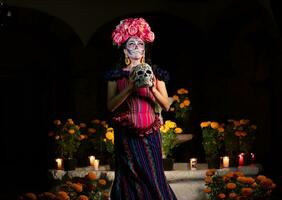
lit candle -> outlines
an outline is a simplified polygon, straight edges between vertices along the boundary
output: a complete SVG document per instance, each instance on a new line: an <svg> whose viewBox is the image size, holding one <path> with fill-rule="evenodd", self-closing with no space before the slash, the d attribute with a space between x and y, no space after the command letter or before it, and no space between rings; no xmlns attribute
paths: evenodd
<svg viewBox="0 0 282 200"><path fill-rule="evenodd" d="M90 166L94 166L95 156L89 156Z"/></svg>
<svg viewBox="0 0 282 200"><path fill-rule="evenodd" d="M62 158L58 158L55 160L57 164L57 169L60 170L62 169L62 165L63 159Z"/></svg>
<svg viewBox="0 0 282 200"><path fill-rule="evenodd" d="M192 170L196 170L197 168L197 159L195 158L191 158L190 161L190 169Z"/></svg>
<svg viewBox="0 0 282 200"><path fill-rule="evenodd" d="M239 166L243 166L244 164L244 153L240 153L239 156Z"/></svg>
<svg viewBox="0 0 282 200"><path fill-rule="evenodd" d="M223 159L223 166L224 168L228 168L229 166L229 157L228 156L224 156Z"/></svg>
<svg viewBox="0 0 282 200"><path fill-rule="evenodd" d="M96 159L94 161L94 170L98 170L99 168L99 161L100 160Z"/></svg>

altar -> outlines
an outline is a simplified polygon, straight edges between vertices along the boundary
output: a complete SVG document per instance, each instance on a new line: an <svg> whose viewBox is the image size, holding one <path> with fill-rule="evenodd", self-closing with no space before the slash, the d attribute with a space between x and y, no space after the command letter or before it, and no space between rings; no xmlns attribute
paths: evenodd
<svg viewBox="0 0 282 200"><path fill-rule="evenodd" d="M197 170L191 170L187 163L175 163L172 171L164 171L168 182L175 193L178 200L207 200L206 195L203 191L205 187L205 182L204 180L206 175L207 165L206 163L197 163ZM103 172L108 174L109 179L114 180L114 171L109 171L109 165L99 166L99 170L94 170L94 168L90 167L76 168L75 170L69 171L51 169L49 172L52 178L56 180L61 178L67 174L70 178L77 177L84 177L87 173L91 171L95 171L98 175ZM247 166L241 166L237 168L225 168L217 169L217 173L224 174L230 171L242 171L245 175L250 176L254 176L258 174L262 170L262 166L258 164L255 164Z"/></svg>

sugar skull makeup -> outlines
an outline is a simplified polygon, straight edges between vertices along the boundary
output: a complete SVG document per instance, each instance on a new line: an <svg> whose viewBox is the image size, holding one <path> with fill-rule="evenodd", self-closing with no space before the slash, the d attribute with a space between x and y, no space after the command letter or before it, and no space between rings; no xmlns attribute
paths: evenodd
<svg viewBox="0 0 282 200"><path fill-rule="evenodd" d="M138 37L131 37L126 43L126 49L128 53L128 57L134 59L139 59L143 57L144 56L145 48L145 43Z"/></svg>

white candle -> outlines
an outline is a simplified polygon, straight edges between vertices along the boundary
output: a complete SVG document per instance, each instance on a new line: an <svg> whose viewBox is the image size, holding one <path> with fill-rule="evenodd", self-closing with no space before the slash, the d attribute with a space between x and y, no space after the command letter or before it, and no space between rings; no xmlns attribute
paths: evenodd
<svg viewBox="0 0 282 200"><path fill-rule="evenodd" d="M229 157L228 156L224 156L223 159L223 166L224 168L228 168L229 166Z"/></svg>
<svg viewBox="0 0 282 200"><path fill-rule="evenodd" d="M195 158L191 158L190 161L190 169L192 170L196 170L197 168L197 159Z"/></svg>
<svg viewBox="0 0 282 200"><path fill-rule="evenodd" d="M99 168L99 161L100 160L96 159L94 161L94 170L98 170Z"/></svg>
<svg viewBox="0 0 282 200"><path fill-rule="evenodd" d="M89 158L90 166L94 166L94 165L95 161L94 163L95 159L95 156L89 156Z"/></svg>
<svg viewBox="0 0 282 200"><path fill-rule="evenodd" d="M55 160L57 164L57 169L61 170L62 169L62 165L63 159L62 158L58 158Z"/></svg>

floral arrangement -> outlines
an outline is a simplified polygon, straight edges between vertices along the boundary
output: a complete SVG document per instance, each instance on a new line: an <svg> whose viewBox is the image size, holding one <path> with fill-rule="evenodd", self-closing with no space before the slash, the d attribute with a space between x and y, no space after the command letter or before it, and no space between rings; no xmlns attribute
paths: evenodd
<svg viewBox="0 0 282 200"><path fill-rule="evenodd" d="M163 158L166 158L172 154L172 149L178 145L177 140L177 134L181 134L182 133L182 129L178 127L176 123L170 120L166 120L164 124L160 127L160 130L162 138L162 148Z"/></svg>
<svg viewBox="0 0 282 200"><path fill-rule="evenodd" d="M179 88L181 89L178 89L176 94L174 95L173 96L173 102L170 108L170 111L174 112L175 116L175 118L178 122L182 122L182 124L188 115L188 113L191 109L190 101L188 95L189 91L188 90L184 88Z"/></svg>
<svg viewBox="0 0 282 200"><path fill-rule="evenodd" d="M203 139L202 142L206 155L210 156L211 155L219 155L221 149L223 145L224 135L224 127L217 122L205 121L207 122L201 122L200 127L201 125Z"/></svg>
<svg viewBox="0 0 282 200"><path fill-rule="evenodd" d="M49 132L49 136L53 139L55 140L56 146L56 153L63 158L68 159L73 158L79 147L81 142L85 137L81 134L79 126L75 124L73 120L71 119L67 119L65 123L60 120L55 120L54 122L54 126L55 126L53 131Z"/></svg>
<svg viewBox="0 0 282 200"><path fill-rule="evenodd" d="M153 42L155 38L155 36L150 27L148 23L142 18L127 18L129 19L121 20L119 25L117 25L115 30L112 33L112 35L113 43L119 46L123 43L129 39L127 38L134 36L138 37L144 41L145 42Z"/></svg>
<svg viewBox="0 0 282 200"><path fill-rule="evenodd" d="M107 130L104 136L104 139L103 140L105 144L107 152L113 155L114 155L114 129L112 127L108 127L110 128L107 128Z"/></svg>
<svg viewBox="0 0 282 200"><path fill-rule="evenodd" d="M20 196L19 200L106 200L110 198L110 190L112 182L108 177L106 173L101 173L98 178L96 172L89 172L85 177L79 178L81 177L76 177L72 179L65 178L57 185L53 191L49 192L44 192L39 194L31 193L27 193Z"/></svg>
<svg viewBox="0 0 282 200"><path fill-rule="evenodd" d="M262 200L260 199L266 200L270 198L272 190L276 187L275 183L270 179L263 175L259 175L254 178L245 176L242 172L238 171L234 172L228 172L227 174L223 175L218 174L215 169L211 169L206 172L205 184L206 188L204 190L207 194L209 200L218 200L222 199L231 200L235 199L246 200Z"/></svg>
<svg viewBox="0 0 282 200"><path fill-rule="evenodd" d="M238 153L241 152L245 153L249 153L252 151L253 145L254 142L256 137L255 132L256 134L257 126L255 125L250 123L250 120L246 119L235 120L231 119L227 121L226 127L225 144L227 153L228 152L230 152L234 151Z"/></svg>

